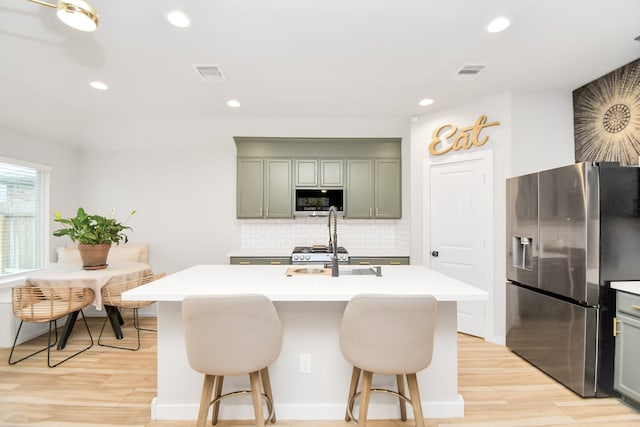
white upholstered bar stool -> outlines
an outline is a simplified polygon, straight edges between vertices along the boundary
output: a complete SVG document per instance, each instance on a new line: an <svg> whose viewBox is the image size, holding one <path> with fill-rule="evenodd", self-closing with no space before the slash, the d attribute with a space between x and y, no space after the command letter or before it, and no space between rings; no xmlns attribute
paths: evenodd
<svg viewBox="0 0 640 427"><path fill-rule="evenodd" d="M261 427L270 421L275 422L275 414L268 368L278 357L281 351L283 331L282 324L274 305L270 299L263 295L248 294L244 295L204 296L185 297L182 304L182 315L188 361L193 370L204 374L197 426L205 427L210 405L213 405L212 424L217 424L220 401L229 396L251 392L256 420L256 425ZM249 374L251 390L244 390L221 394L224 376L244 375ZM262 398L267 402L268 415L264 418Z"/></svg>
<svg viewBox="0 0 640 427"><path fill-rule="evenodd" d="M340 347L344 357L353 365L352 375L347 404L346 421L353 419L359 426L366 427L369 399L372 391L389 393L399 398L400 404L401 419L406 421L406 410L405 401L411 403L417 427L424 427L424 422L416 373L428 367L432 360L434 335L437 318L437 301L431 296L419 296L364 294L354 296L347 305L342 319L340 331ZM373 373L395 375L399 391L371 388ZM360 407L357 422L352 413L355 400L360 393ZM408 383L410 398L405 395L404 380L405 375ZM358 384L361 372L362 376L361 392L357 393Z"/></svg>

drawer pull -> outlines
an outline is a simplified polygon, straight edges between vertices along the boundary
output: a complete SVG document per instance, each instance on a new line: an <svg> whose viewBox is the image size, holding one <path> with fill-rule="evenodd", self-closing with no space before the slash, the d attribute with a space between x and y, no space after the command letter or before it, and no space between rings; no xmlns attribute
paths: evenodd
<svg viewBox="0 0 640 427"><path fill-rule="evenodd" d="M392 261L388 264L393 265L400 265L402 264L398 261Z"/></svg>
<svg viewBox="0 0 640 427"><path fill-rule="evenodd" d="M280 261L271 261L270 264L273 265L280 265L283 263Z"/></svg>
<svg viewBox="0 0 640 427"><path fill-rule="evenodd" d="M249 261L240 261L239 264L242 265L249 265L252 263Z"/></svg>
<svg viewBox="0 0 640 427"><path fill-rule="evenodd" d="M640 310L640 305L632 305L632 308L636 310Z"/></svg>
<svg viewBox="0 0 640 427"><path fill-rule="evenodd" d="M370 265L370 262L368 261L361 261L360 260L359 265Z"/></svg>

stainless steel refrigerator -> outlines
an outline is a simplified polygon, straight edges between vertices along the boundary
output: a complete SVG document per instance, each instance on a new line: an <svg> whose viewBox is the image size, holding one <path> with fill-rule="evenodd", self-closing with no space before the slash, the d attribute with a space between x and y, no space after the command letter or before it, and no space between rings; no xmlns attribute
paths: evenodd
<svg viewBox="0 0 640 427"><path fill-rule="evenodd" d="M507 279L506 300L506 344L513 351L580 395L587 397L614 395L613 384L614 354L613 319L615 311L615 295L610 288L610 282L618 280L640 280L640 168L619 166L611 163L579 163L572 165L508 179L506 185L507 204L506 209L507 230L506 255Z"/></svg>

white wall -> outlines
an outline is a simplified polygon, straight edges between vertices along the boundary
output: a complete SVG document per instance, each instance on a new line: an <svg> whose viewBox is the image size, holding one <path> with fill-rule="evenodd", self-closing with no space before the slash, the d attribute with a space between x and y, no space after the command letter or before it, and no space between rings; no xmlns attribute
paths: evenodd
<svg viewBox="0 0 640 427"><path fill-rule="evenodd" d="M417 236L419 227L422 234L424 224L428 222L428 212L424 212L422 207L424 194L422 168L434 130L443 124L452 123L460 127L472 125L480 114L486 114L489 121L500 121L500 126L488 128L482 133L490 138L484 146L472 150L493 150L493 222L486 225L492 229L493 242L492 269L492 293L487 307L488 319L487 340L504 344L505 330L505 179L512 176L566 164L573 163L573 117L571 92L549 92L540 93L518 92L503 93L469 101L462 105L423 115L411 124L411 165L412 235ZM412 241L412 260L417 261L421 254L423 264L429 265L428 248L429 235L425 233L425 244L415 237Z"/></svg>
<svg viewBox="0 0 640 427"><path fill-rule="evenodd" d="M511 177L575 163L573 119L573 101L571 92L556 92L552 91L538 92L527 92L521 91L511 93L512 131Z"/></svg>

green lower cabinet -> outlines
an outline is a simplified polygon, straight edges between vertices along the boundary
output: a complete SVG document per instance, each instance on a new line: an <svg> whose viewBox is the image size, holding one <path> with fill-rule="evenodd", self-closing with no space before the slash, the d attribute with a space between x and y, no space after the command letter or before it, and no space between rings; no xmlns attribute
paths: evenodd
<svg viewBox="0 0 640 427"><path fill-rule="evenodd" d="M352 265L410 265L409 257L350 257L349 264Z"/></svg>
<svg viewBox="0 0 640 427"><path fill-rule="evenodd" d="M290 257L241 257L232 256L230 259L230 264L235 265L288 265L292 263Z"/></svg>
<svg viewBox="0 0 640 427"><path fill-rule="evenodd" d="M638 357L640 354L640 295L631 294L626 292L617 291L617 306L616 315L617 323L616 327L617 331L615 339L615 361L614 388L623 395L624 398L631 399L636 405L640 403L640 365Z"/></svg>

